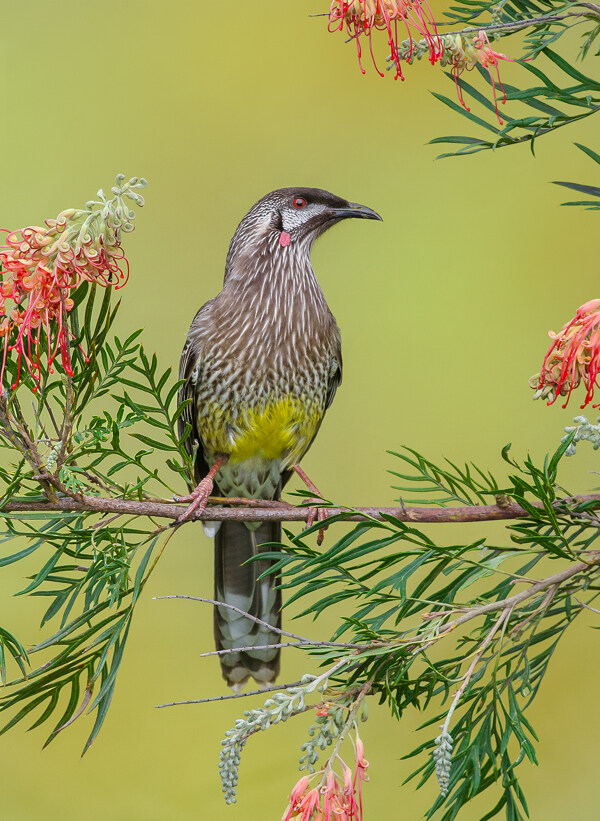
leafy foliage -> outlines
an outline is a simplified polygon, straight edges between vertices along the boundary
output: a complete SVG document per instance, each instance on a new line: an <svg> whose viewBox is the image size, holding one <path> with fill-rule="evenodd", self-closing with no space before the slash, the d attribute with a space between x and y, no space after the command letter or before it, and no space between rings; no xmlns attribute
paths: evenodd
<svg viewBox="0 0 600 821"><path fill-rule="evenodd" d="M0 471L3 504L20 499L43 502L45 498L94 497L144 500L174 489L191 476L190 460L176 431L178 383L171 380L171 368L160 372L156 355L148 356L139 341L140 330L123 340L109 337L118 306L111 307L111 289L105 290L99 303L95 286L84 283L75 294L76 308L72 313L74 377L45 374L39 389L25 379L16 391L2 399L0 443L11 455L17 446L18 460ZM0 733L34 715L33 727L54 720L47 744L84 711L95 714L95 722L86 745L86 750L97 736L109 708L138 598L154 565L150 563L158 546L161 552L169 538L169 529L135 515L107 516L95 512L14 513L4 512L3 546L14 540L18 548L0 559L1 567L39 554L40 567L19 595L42 597L48 602L40 626L54 625L50 635L28 652L10 632L0 628L0 673L10 692L0 700L0 710L14 713ZM35 412L27 419L20 406L23 393L33 396ZM15 660L22 675L7 682L7 655ZM45 659L31 670L25 666L39 654ZM163 459L172 472L173 488L165 476Z"/></svg>
<svg viewBox="0 0 600 821"><path fill-rule="evenodd" d="M537 139L557 129L582 120L596 113L600 108L600 84L578 71L550 48L545 48L541 53L554 66L558 67L560 79L555 82L535 64L520 61L521 66L540 82L522 90L504 82L507 102L517 101L527 107L522 117L514 117L502 111L503 123L498 122L494 105L471 84L461 77L457 81L465 98L475 100L485 108L484 117L479 116L446 96L435 93L436 98L477 125L485 129L492 137L452 136L437 137L431 140L432 144L462 145L458 149L439 155L439 158L476 153L483 150L494 149L528 142L533 153ZM475 69L491 87L492 81L489 73L479 66ZM513 106L507 106L510 111L514 110Z"/></svg>
<svg viewBox="0 0 600 821"><path fill-rule="evenodd" d="M575 57L571 36L563 41L562 37L579 24L584 30L578 56L583 59L590 56L597 47L600 34L600 17L597 6L584 3L568 3L552 0L520 0L516 2L505 1L500 3L459 0L445 15L456 25L485 30L489 36L501 41L502 48L516 58L514 34L525 32L523 57L516 61L530 77L521 88L504 83L507 105L500 122L494 105L469 82L462 77L456 78L465 102L464 106L442 94L434 94L440 101L486 132L488 136L444 136L433 139L431 143L461 146L439 156L460 156L527 142L533 152L537 139L560 128L580 121L596 113L600 107L600 85L594 77L574 67ZM488 69L478 65L477 71L491 87L496 83ZM483 109L481 116L470 109L472 102ZM568 56L563 56L555 50L560 45L565 45ZM511 46L503 45L509 36Z"/></svg>
<svg viewBox="0 0 600 821"><path fill-rule="evenodd" d="M558 466L572 439L572 434L540 468L529 457L521 465L503 451L511 471L502 484L477 466L439 466L411 450L399 456L412 472L398 473L409 488L429 494L428 503L442 506L483 501L493 493L504 503L517 502L529 515L509 527L510 543L495 546L482 537L470 544L438 544L413 524L385 515L383 521L359 521L322 554L310 547L305 534L292 538L293 547L269 553L282 577L282 586L291 593L288 602L303 605L302 614L317 617L334 606L342 615L332 640L347 642L347 650L325 647L309 650L326 664L344 657L350 663L334 676L334 692L345 693L369 682L370 691L399 720L409 708L428 712L422 727L428 737L404 757L417 757L419 765L412 775L422 787L436 772L440 739L455 741L446 785L426 816L451 821L472 798L495 787L490 812L484 816L491 819L503 810L511 821L527 816L527 805L518 780L518 767L525 761L536 763L537 736L525 713L536 695L558 643L573 619L597 598L598 563L596 511L600 503L576 503L557 486ZM443 726L440 738L431 726Z"/></svg>
<svg viewBox="0 0 600 821"><path fill-rule="evenodd" d="M555 184L563 186L579 192L597 198L594 200L582 200L563 203L563 205L570 206L583 206L589 210L596 210L600 209L600 187L585 185L569 182L563 182L555 181ZM578 143L575 143L576 146L595 162L600 164L600 155L591 149Z"/></svg>

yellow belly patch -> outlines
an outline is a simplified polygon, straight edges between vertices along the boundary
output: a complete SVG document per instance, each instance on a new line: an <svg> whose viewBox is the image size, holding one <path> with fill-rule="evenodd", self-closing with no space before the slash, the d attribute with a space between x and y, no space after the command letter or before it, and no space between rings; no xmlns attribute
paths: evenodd
<svg viewBox="0 0 600 821"><path fill-rule="evenodd" d="M283 459L291 464L299 460L306 450L315 433L322 416L322 410L312 402L305 403L296 397L286 397L255 407L249 407L242 410L234 417L227 418L223 413L212 414L208 412L203 420L199 420L202 438L216 452L228 454L232 463L241 462L258 457L267 460Z"/></svg>

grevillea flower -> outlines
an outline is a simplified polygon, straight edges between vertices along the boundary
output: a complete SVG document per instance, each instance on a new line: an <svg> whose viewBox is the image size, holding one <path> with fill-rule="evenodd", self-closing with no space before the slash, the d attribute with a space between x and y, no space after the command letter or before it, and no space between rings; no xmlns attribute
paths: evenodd
<svg viewBox="0 0 600 821"><path fill-rule="evenodd" d="M294 787L289 797L289 804L280 821L363 821L363 815L361 789L362 781L367 781L366 770L369 766L364 756L362 743L357 734L356 747L356 768L354 773L339 756L335 756L342 773L336 772L333 768L334 760L330 759L318 785L310 789L310 778L306 776L300 779ZM356 798L358 790L358 803Z"/></svg>
<svg viewBox="0 0 600 821"><path fill-rule="evenodd" d="M458 34L456 35L443 35L442 41L444 52L441 62L442 66L451 66L451 74L455 82L456 91L459 102L468 112L471 109L465 103L459 79L463 72L472 70L477 63L477 54L472 41Z"/></svg>
<svg viewBox="0 0 600 821"><path fill-rule="evenodd" d="M362 782L370 780L366 773L370 763L364 758L364 750L362 741L357 732L356 745L356 767L353 785L354 790L358 790L359 802L358 800L360 816L362 819Z"/></svg>
<svg viewBox="0 0 600 821"><path fill-rule="evenodd" d="M372 32L382 30L386 32L390 51L386 61L395 67L395 77L403 80L402 63L412 64L415 59L420 60L426 55L432 65L439 61L441 66L450 66L455 82L458 99L466 110L470 110L465 104L459 80L460 75L466 70L472 70L478 63L489 71L498 122L503 124L498 111L498 98L496 86L500 87L502 94L502 103L506 103L506 94L499 75L499 61L515 61L501 53L494 51L485 32L481 30L472 38L451 34L439 34L427 0L333 0L329 14L329 32L345 30L356 43L361 71L365 73L362 63L361 36L367 37L374 66L380 75L384 76L377 66L373 51ZM399 40L399 25L408 35L407 39ZM417 35L419 39L413 38L413 32Z"/></svg>
<svg viewBox="0 0 600 821"><path fill-rule="evenodd" d="M489 40L485 31L479 31L479 33L473 40L473 46L476 52L478 62L488 71L492 85L496 114L501 125L503 124L498 111L498 100L496 88L496 80L502 92L502 104L506 104L506 94L500 78L498 60L515 62L504 54L494 51L491 46ZM494 72L496 76L495 80Z"/></svg>
<svg viewBox="0 0 600 821"><path fill-rule="evenodd" d="M598 387L598 376L600 372L600 299L594 299L581 306L572 320L563 326L559 333L549 332L549 336L553 341L544 359L541 372L530 378L529 384L535 390L534 399L546 398L549 406L560 396L567 396L563 408L567 406L572 391L583 381L586 388L586 395L581 409L593 400L595 387ZM600 407L599 402L592 407Z"/></svg>
<svg viewBox="0 0 600 821"><path fill-rule="evenodd" d="M125 183L123 175L118 175L109 200L101 189L98 193L99 201L89 201L84 209L69 209L60 213L57 218L45 220L45 227L30 226L7 234L6 243L0 247L0 336L4 341L0 378L2 387L8 354L15 351L17 361L17 376L11 388L15 388L19 382L23 358L37 390L41 379L40 355L44 338L48 372L53 373L53 363L60 350L62 367L66 373L72 375L68 341L67 316L74 304L70 293L85 280L106 287L113 285L121 288L128 279L128 264L121 247L121 233L133 230L134 213L124 201L125 197L142 207L145 199L135 190L145 187L146 181L136 177Z"/></svg>
<svg viewBox="0 0 600 821"><path fill-rule="evenodd" d="M412 30L427 41L432 64L441 57L442 49L435 22L428 4L427 0L333 0L329 14L329 31L339 31L345 28L356 43L359 62L362 72L366 73L361 62L362 53L360 41L361 34L368 38L370 51L374 66L380 75L384 76L377 66L372 45L372 32L381 30L386 32L390 51L389 59L396 67L396 78L403 79L401 67L402 58L399 53L399 23L402 31L406 31L412 45Z"/></svg>

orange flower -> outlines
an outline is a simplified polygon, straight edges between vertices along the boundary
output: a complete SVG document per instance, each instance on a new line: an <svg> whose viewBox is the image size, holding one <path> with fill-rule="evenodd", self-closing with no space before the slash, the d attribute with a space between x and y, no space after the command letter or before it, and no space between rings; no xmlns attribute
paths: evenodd
<svg viewBox="0 0 600 821"><path fill-rule="evenodd" d="M364 756L362 743L357 734L356 751L356 769L354 773L338 755L334 756L329 760L318 787L309 790L310 780L306 775L296 783L289 797L289 804L280 821L363 821L363 815L361 789L362 781L367 781L366 770L369 766ZM341 776L332 768L336 761L341 768ZM356 800L357 786L359 801Z"/></svg>
<svg viewBox="0 0 600 821"><path fill-rule="evenodd" d="M70 209L62 212L55 220L46 220L44 228L32 226L7 233L6 244L0 247L0 335L4 340L0 380L3 385L8 351L17 351L17 376L12 388L19 384L22 358L37 388L41 380L40 358L42 335L45 335L48 373L53 373L52 365L59 351L64 372L72 375L68 346L67 314L75 305L70 293L84 280L106 287L113 284L120 287L127 282L128 264L120 245L121 232L132 231L134 214L124 202L123 196L142 206L144 198L134 190L145 186L147 181L134 178L125 184L123 175L119 175L112 191L114 197L108 200L102 191L98 192L99 202L89 202L85 210ZM13 306L5 304L9 299Z"/></svg>
<svg viewBox="0 0 600 821"><path fill-rule="evenodd" d="M496 112L500 125L503 125L498 110L496 87L496 82L492 70L492 66L495 70L496 78L503 95L502 104L506 104L506 94L500 78L498 60L515 62L503 54L494 51L491 46L489 40L485 31L480 31L478 35L473 39L473 45L476 51L477 59L486 70L487 68L492 86Z"/></svg>
<svg viewBox="0 0 600 821"><path fill-rule="evenodd" d="M548 398L548 405L554 403L559 396L567 396L563 408L567 406L572 391L583 381L586 388L586 396L581 408L585 407L593 399L600 369L600 299L594 299L581 306L572 320L563 326L560 333L548 332L553 342L544 359L541 372L529 380L530 386L536 390L534 398ZM599 403L592 407L600 407Z"/></svg>
<svg viewBox="0 0 600 821"><path fill-rule="evenodd" d="M439 34L432 12L426 0L332 0L329 15L329 32L346 30L350 38L355 40L361 72L365 73L362 63L361 35L367 37L373 63L380 76L384 76L377 66L373 50L372 35L374 31L386 31L390 52L387 59L396 69L395 78L404 79L402 72L402 62L412 64L415 59L420 60L426 55L432 65L439 61L442 66L450 66L455 81L458 99L465 109L469 110L465 103L459 81L460 75L466 70L472 70L478 62L489 72L498 122L503 125L498 109L497 84L502 92L502 103L506 103L506 94L499 75L499 60L515 62L505 55L494 50L485 31L481 30L472 38L449 33ZM408 35L408 39L400 40L398 23ZM422 39L413 39L414 32Z"/></svg>
<svg viewBox="0 0 600 821"><path fill-rule="evenodd" d="M433 63L441 57L442 49L435 22L428 4L427 0L333 0L329 14L329 32L340 31L345 27L350 37L356 41L359 64L362 72L365 73L362 63L362 52L360 42L361 34L369 39L369 47L373 63L380 76L384 76L377 66L372 45L372 31L382 30L386 32L390 51L390 60L396 68L396 78L404 79L402 74L401 65L402 58L399 53L398 22L407 31L412 46L412 29L427 40L430 51L430 61Z"/></svg>
<svg viewBox="0 0 600 821"><path fill-rule="evenodd" d="M362 819L362 782L370 780L366 773L370 763L364 758L364 750L362 741L358 735L358 731L357 730L356 747L356 768L353 785L354 790L356 790L358 784L359 808L360 816Z"/></svg>

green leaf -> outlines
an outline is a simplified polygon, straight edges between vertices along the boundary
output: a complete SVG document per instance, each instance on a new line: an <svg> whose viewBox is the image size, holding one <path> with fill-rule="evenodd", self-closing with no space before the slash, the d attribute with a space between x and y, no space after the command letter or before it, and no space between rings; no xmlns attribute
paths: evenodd
<svg viewBox="0 0 600 821"><path fill-rule="evenodd" d="M600 165L600 154L597 153L590 148L583 145L579 143L575 142L576 147L582 151L593 160Z"/></svg>
<svg viewBox="0 0 600 821"><path fill-rule="evenodd" d="M499 133L498 129L488 123L475 115L471 112L459 104L436 92L431 92L434 97L456 112L467 118L478 125L498 135Z"/></svg>

